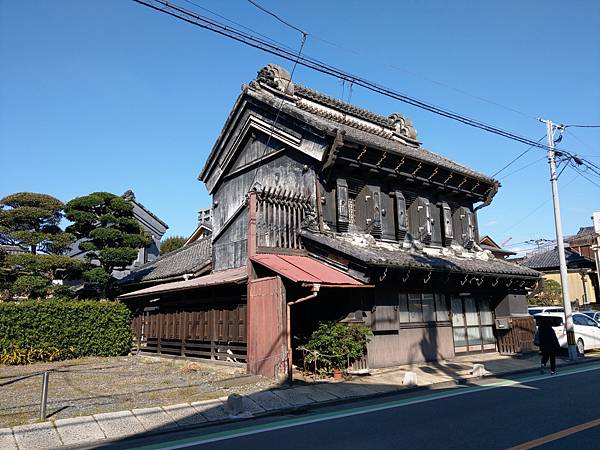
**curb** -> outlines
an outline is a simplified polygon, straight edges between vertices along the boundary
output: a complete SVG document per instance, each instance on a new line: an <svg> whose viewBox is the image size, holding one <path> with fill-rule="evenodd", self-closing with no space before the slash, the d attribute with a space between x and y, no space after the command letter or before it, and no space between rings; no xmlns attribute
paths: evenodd
<svg viewBox="0 0 600 450"><path fill-rule="evenodd" d="M146 436L166 435L178 431L187 431L234 423L243 423L257 418L272 417L304 412L313 409L360 402L369 399L377 399L401 395L405 395L428 390L449 388L468 384L470 381L529 373L539 371L535 368L519 369L486 374L481 377L460 377L453 380L439 382L421 386L406 387L384 392L375 392L371 394L323 401L301 406L293 406L275 410L258 412L246 417L231 417L195 425L181 426L177 429L161 430L150 430L142 433ZM124 442L137 436L131 436L126 438L110 439L111 438L93 441L88 441L77 444L66 445L60 448L69 449L90 448L105 444ZM600 358L584 358L574 362L565 361L557 362L557 367L564 367L600 362ZM363 385L368 388L368 384Z"/></svg>

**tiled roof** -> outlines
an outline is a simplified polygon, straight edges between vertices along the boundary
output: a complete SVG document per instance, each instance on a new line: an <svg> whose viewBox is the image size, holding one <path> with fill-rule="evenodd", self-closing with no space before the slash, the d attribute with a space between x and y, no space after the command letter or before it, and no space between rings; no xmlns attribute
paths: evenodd
<svg viewBox="0 0 600 450"><path fill-rule="evenodd" d="M483 252L467 252L462 256L454 254L448 249L443 253L433 254L434 250L429 252L403 249L397 244L376 242L374 243L359 239L353 241L352 236L335 235L329 235L307 231L301 231L301 237L361 261L372 266L455 272L456 273L509 276L516 276L532 278L539 278L540 274L536 271L519 265L489 256Z"/></svg>
<svg viewBox="0 0 600 450"><path fill-rule="evenodd" d="M536 270L553 269L559 269L559 260L558 249L555 247L554 249L541 253L534 254L519 261L519 264ZM592 259L582 256L569 248L565 248L565 256L567 268L571 269L578 268L592 268L596 265Z"/></svg>
<svg viewBox="0 0 600 450"><path fill-rule="evenodd" d="M246 90L246 94L274 107L315 127L327 133L333 134L337 131L343 132L345 141L346 140L374 147L416 159L428 163L438 165L460 174L472 177L489 184L495 184L496 180L475 170L418 146L408 145L391 137L393 133L380 127L390 127L389 119L358 107L333 99L323 94L311 96L311 100L328 99L324 106L330 107L333 100L339 105L344 105L344 114L352 114L360 111L359 118L372 123L374 126L358 126L350 120L332 115L323 113L316 109L309 109L301 107L297 103L289 102L283 102L270 90L262 88L260 84L254 83ZM384 120L388 125L380 125ZM303 92L308 89L302 87Z"/></svg>
<svg viewBox="0 0 600 450"><path fill-rule="evenodd" d="M119 281L119 284L126 284L161 281L180 277L186 274L196 275L211 262L211 237L205 237L158 258L141 266Z"/></svg>

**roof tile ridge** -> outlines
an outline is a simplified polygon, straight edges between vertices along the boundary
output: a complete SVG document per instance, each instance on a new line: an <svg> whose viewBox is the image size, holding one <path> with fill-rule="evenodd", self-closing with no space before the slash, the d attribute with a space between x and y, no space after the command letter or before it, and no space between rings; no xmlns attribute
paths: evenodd
<svg viewBox="0 0 600 450"><path fill-rule="evenodd" d="M295 89L294 94L300 97L317 101L344 112L352 114L373 121L380 125L388 127L393 131L393 122L390 118L369 110L344 101L306 86L295 83Z"/></svg>

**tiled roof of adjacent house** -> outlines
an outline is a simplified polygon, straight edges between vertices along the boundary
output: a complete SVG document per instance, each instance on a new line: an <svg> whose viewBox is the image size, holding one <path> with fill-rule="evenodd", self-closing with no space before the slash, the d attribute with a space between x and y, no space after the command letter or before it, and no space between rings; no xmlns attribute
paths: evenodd
<svg viewBox="0 0 600 450"><path fill-rule="evenodd" d="M559 260L558 249L555 247L554 249L544 252L531 255L519 261L519 264L537 270L546 270L559 269ZM576 252L568 248L565 248L565 256L568 269L579 268L591 268L595 266L594 260L580 255Z"/></svg>
<svg viewBox="0 0 600 450"><path fill-rule="evenodd" d="M479 275L504 276L518 276L532 278L539 278L540 274L535 270L489 256L483 252L466 252L464 256L457 255L448 250L444 253L434 254L430 252L402 249L399 244L385 243L371 243L366 240L354 240L350 237L336 236L302 230L301 237L361 261L371 266L440 271Z"/></svg>
<svg viewBox="0 0 600 450"><path fill-rule="evenodd" d="M211 263L211 238L207 237L198 240L143 265L133 271L128 275L119 281L119 284L126 284L152 282L168 280L182 277L187 274L193 275L197 275Z"/></svg>

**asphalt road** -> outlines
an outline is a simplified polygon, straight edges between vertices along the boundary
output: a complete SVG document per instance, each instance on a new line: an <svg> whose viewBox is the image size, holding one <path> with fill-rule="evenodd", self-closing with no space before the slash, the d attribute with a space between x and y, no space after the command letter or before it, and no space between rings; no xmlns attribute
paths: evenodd
<svg viewBox="0 0 600 450"><path fill-rule="evenodd" d="M485 379L476 384L443 390L425 391L305 411L299 414L259 419L240 423L155 436L149 436L114 444L103 448L135 448L156 449L195 448L208 450L247 449L387 449L409 448L430 449L505 449L520 445L526 448L560 449L571 448L589 449L600 448L600 364L585 364L564 369L556 376L532 374L506 379Z"/></svg>

